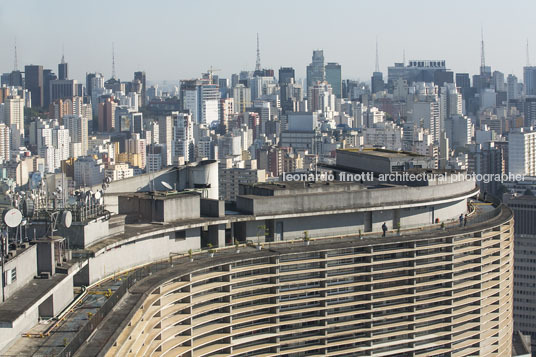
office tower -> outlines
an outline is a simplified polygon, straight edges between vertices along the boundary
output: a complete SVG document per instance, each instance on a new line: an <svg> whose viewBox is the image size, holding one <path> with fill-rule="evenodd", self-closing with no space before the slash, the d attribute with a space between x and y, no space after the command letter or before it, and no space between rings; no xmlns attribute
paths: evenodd
<svg viewBox="0 0 536 357"><path fill-rule="evenodd" d="M68 129L71 138L71 142L81 143L81 155L83 156L87 155L88 147L88 137L89 133L88 122L88 118L80 115L67 115L63 117L63 123L66 129Z"/></svg>
<svg viewBox="0 0 536 357"><path fill-rule="evenodd" d="M185 81L181 81L181 87L180 94L183 110L189 110L195 123L205 123L209 124L218 120L218 106L220 95L218 85L198 80L187 80Z"/></svg>
<svg viewBox="0 0 536 357"><path fill-rule="evenodd" d="M50 105L51 101L50 90L50 82L56 80L57 78L58 77L54 74L52 70L48 69L44 69L43 72L43 98L44 102L43 106L46 108Z"/></svg>
<svg viewBox="0 0 536 357"><path fill-rule="evenodd" d="M321 82L325 80L325 74L324 59L323 50L313 50L312 63L307 66L306 75L307 73L307 88L308 92L316 82Z"/></svg>
<svg viewBox="0 0 536 357"><path fill-rule="evenodd" d="M469 74L467 73L456 73L456 78L455 83L456 81L456 86L462 88L462 90L471 87L470 78Z"/></svg>
<svg viewBox="0 0 536 357"><path fill-rule="evenodd" d="M294 68L290 67L282 67L279 69L279 73L278 82L281 87L285 84L293 83L295 80L295 72Z"/></svg>
<svg viewBox="0 0 536 357"><path fill-rule="evenodd" d="M325 76L326 80L331 86L334 95L338 98L342 98L342 82L341 65L337 63L328 62L325 68Z"/></svg>
<svg viewBox="0 0 536 357"><path fill-rule="evenodd" d="M24 82L22 74L22 72L18 70L14 70L13 72L7 73L2 74L0 86L7 86L22 87L24 86Z"/></svg>
<svg viewBox="0 0 536 357"><path fill-rule="evenodd" d="M535 96L536 94L536 66L525 66L523 69L523 77L525 89L525 95L530 96Z"/></svg>
<svg viewBox="0 0 536 357"><path fill-rule="evenodd" d="M521 92L518 81L517 77L515 75L509 74L507 78L507 99L508 101L517 100L521 98Z"/></svg>
<svg viewBox="0 0 536 357"><path fill-rule="evenodd" d="M384 90L385 88L385 84L383 80L383 73L381 72L373 72L373 74L371 78L371 93L373 94Z"/></svg>
<svg viewBox="0 0 536 357"><path fill-rule="evenodd" d="M140 106L143 107L146 105L147 96L146 93L146 75L144 71L138 71L134 73L134 79L140 81L141 85L141 91L140 95L141 97Z"/></svg>
<svg viewBox="0 0 536 357"><path fill-rule="evenodd" d="M103 97L102 102L98 103L98 131L103 132L109 132L113 131L116 127L115 118L115 110L118 104L115 102L113 97Z"/></svg>
<svg viewBox="0 0 536 357"><path fill-rule="evenodd" d="M509 145L508 152L508 162L509 172L515 175L517 174L531 176L536 176L536 131L531 131L524 128L518 128L510 132L508 136L508 141Z"/></svg>
<svg viewBox="0 0 536 357"><path fill-rule="evenodd" d="M251 90L247 87L242 84L237 84L233 89L234 108L237 113L241 113L245 112L247 108L251 106Z"/></svg>
<svg viewBox="0 0 536 357"><path fill-rule="evenodd" d="M225 78L218 78L218 79L217 83L219 88L221 98L228 98L229 96L229 79Z"/></svg>
<svg viewBox="0 0 536 357"><path fill-rule="evenodd" d="M94 79L97 75L97 73L86 73L86 93L89 97L92 97L93 77ZM102 86L103 88L103 85Z"/></svg>
<svg viewBox="0 0 536 357"><path fill-rule="evenodd" d="M39 108L44 105L43 70L43 66L39 65L26 65L25 68L25 87L31 94L32 108Z"/></svg>
<svg viewBox="0 0 536 357"><path fill-rule="evenodd" d="M62 56L61 63L58 64L58 79L61 80L66 80L69 78L68 75L68 65L65 61L64 56Z"/></svg>
<svg viewBox="0 0 536 357"><path fill-rule="evenodd" d="M443 72L447 71L445 60L410 60L407 66L402 63L396 63L392 66L388 67L388 83L394 84L401 78L411 84L415 82L434 82L436 78L435 72ZM453 82L450 79L446 82ZM452 75L447 74L448 78Z"/></svg>
<svg viewBox="0 0 536 357"><path fill-rule="evenodd" d="M67 79L63 80L57 79L59 80L50 80L50 101L53 102L58 99L69 98L76 96L78 96L77 80L69 80Z"/></svg>
<svg viewBox="0 0 536 357"><path fill-rule="evenodd" d="M502 92L506 91L505 80L504 73L503 73L499 71L494 71L492 75L493 87L496 93L497 92Z"/></svg>

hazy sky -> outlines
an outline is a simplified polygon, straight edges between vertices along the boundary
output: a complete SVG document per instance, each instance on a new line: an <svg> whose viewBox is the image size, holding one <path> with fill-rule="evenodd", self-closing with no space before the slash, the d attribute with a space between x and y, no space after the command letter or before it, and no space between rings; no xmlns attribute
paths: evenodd
<svg viewBox="0 0 536 357"><path fill-rule="evenodd" d="M281 66L294 66L299 77L303 77L313 49L323 48L326 61L340 62L344 78L369 80L375 61L375 37L379 37L380 69L386 73L387 66L402 60L403 49L407 59L446 59L448 67L456 72L477 72L480 64L480 30L483 25L486 50L486 64L500 71L520 75L526 62L526 42L528 38L532 60L536 65L536 1L474 0L428 1L396 0L322 0L206 1L200 0L154 1L120 0L112 1L0 0L0 73L13 70L13 43L17 42L19 69L26 64L41 64L56 71L64 47L71 78L82 80L86 72L101 71L107 79L111 74L112 41L115 43L116 72L121 80L130 80L135 70L146 70L148 80L174 80L195 77L212 66L223 71L215 73L227 77L242 70L254 70L256 57L256 32L260 34L262 66L277 69Z"/></svg>

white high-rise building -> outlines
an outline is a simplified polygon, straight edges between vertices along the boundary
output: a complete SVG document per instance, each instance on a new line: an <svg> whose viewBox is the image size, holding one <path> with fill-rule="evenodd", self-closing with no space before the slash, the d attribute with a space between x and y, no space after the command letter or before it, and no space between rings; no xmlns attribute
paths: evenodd
<svg viewBox="0 0 536 357"><path fill-rule="evenodd" d="M52 133L52 129L48 123L43 125L37 129L37 149L39 150L44 147L52 147L53 145Z"/></svg>
<svg viewBox="0 0 536 357"><path fill-rule="evenodd" d="M11 96L6 99L4 103L0 105L0 121L8 125L11 130L11 148L15 149L23 145L24 141L24 107L25 103L24 98L17 96Z"/></svg>
<svg viewBox="0 0 536 357"><path fill-rule="evenodd" d="M172 165L172 149L173 127L173 117L169 115L164 116L160 116L158 120L159 134L159 144L163 145L163 149L164 151L162 155L162 165L167 166ZM173 112L172 115L176 115L179 112Z"/></svg>
<svg viewBox="0 0 536 357"><path fill-rule="evenodd" d="M54 173L56 169L60 167L59 153L57 149L52 146L44 146L39 149L39 156L43 158L45 161L45 172L48 173Z"/></svg>
<svg viewBox="0 0 536 357"><path fill-rule="evenodd" d="M194 127L192 117L191 115L183 113L176 113L173 116L172 154L175 161L177 157L183 157L186 162L195 160L194 133Z"/></svg>
<svg viewBox="0 0 536 357"><path fill-rule="evenodd" d="M9 161L10 157L10 127L3 123L0 123L0 159L5 161Z"/></svg>
<svg viewBox="0 0 536 357"><path fill-rule="evenodd" d="M518 174L529 176L536 176L536 131L527 130L526 128L519 128L509 133L508 140L508 156L509 172L515 175Z"/></svg>
<svg viewBox="0 0 536 357"><path fill-rule="evenodd" d="M68 129L72 142L76 142L81 143L81 155L87 155L88 147L88 137L89 133L87 117L79 115L68 115L63 117L63 122L66 129Z"/></svg>
<svg viewBox="0 0 536 357"><path fill-rule="evenodd" d="M55 127L52 131L52 137L53 145L58 151L57 155L60 162L69 158L70 154L70 146L71 138L68 130L64 126Z"/></svg>

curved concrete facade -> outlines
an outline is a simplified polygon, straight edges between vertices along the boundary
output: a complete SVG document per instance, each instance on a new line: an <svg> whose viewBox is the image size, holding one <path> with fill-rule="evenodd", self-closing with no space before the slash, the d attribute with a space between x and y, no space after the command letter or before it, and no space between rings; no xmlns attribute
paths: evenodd
<svg viewBox="0 0 536 357"><path fill-rule="evenodd" d="M455 227L446 230L408 231L399 236L384 238L375 236L316 239L309 246L302 242L272 244L271 248L259 251L249 248L237 255L232 248L217 253L213 259L204 255L191 262L186 260L161 274L151 277L149 282L132 287L131 294L140 294L139 302L110 341L106 352L108 356L412 356L510 356L513 323L512 319L513 283L513 219L510 209L501 207L493 218L461 228Z"/></svg>

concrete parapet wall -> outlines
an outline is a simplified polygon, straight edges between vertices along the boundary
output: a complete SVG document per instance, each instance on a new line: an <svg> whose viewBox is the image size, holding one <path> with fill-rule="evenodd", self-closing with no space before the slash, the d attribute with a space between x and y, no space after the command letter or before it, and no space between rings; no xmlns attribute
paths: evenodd
<svg viewBox="0 0 536 357"><path fill-rule="evenodd" d="M318 194L300 194L285 196L237 196L237 209L242 212L258 216L263 215L270 215L286 213L325 211L356 208L372 208L386 206L410 206L415 204L445 200L451 200L461 196L468 195L475 189L474 181L458 182L439 186L409 187L392 187L380 189L367 189L356 191L343 191Z"/></svg>

